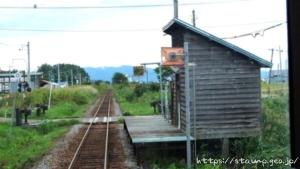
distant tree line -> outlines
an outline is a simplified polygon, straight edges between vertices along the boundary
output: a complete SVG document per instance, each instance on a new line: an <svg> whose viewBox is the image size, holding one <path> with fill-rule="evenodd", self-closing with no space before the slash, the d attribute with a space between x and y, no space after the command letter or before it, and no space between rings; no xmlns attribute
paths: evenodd
<svg viewBox="0 0 300 169"><path fill-rule="evenodd" d="M57 82L58 82L58 65L59 65L60 78L60 82L68 82L68 84L76 84L81 82L82 83L88 83L90 82L90 78L88 74L84 69L77 65L70 64L56 64L52 66L53 65L46 64L44 64L38 67L38 72L42 72L43 74L43 79L48 81Z"/></svg>

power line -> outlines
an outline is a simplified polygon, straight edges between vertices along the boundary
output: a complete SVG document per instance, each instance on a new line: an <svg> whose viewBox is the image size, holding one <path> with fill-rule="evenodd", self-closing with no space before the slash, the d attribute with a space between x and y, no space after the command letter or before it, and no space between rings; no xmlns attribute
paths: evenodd
<svg viewBox="0 0 300 169"><path fill-rule="evenodd" d="M113 32L143 32L156 31L160 30L159 28L147 29L123 29L105 30L73 30L55 29L27 29L9 28L0 28L1 31L8 31L25 32L57 32L74 33L90 33Z"/></svg>
<svg viewBox="0 0 300 169"><path fill-rule="evenodd" d="M145 8L162 7L166 7L173 6L173 4L152 4L134 5L120 5L102 6L39 6L36 4L35 4L31 6L0 6L0 9L103 9L122 8ZM242 2L249 1L254 1L252 0L222 0L218 1L212 1L192 3L182 3L178 5L182 6L186 6L201 5L218 4L225 3Z"/></svg>
<svg viewBox="0 0 300 169"><path fill-rule="evenodd" d="M275 28L282 25L286 23L287 22L283 22L278 24L262 29L261 29L257 31L255 31L248 33L238 35L227 37L221 38L224 39L234 39L248 36L252 36L254 38L259 35L263 36L265 31Z"/></svg>
<svg viewBox="0 0 300 169"><path fill-rule="evenodd" d="M226 27L230 27L245 26L259 25L264 24L273 23L273 24L281 22L279 23L286 23L286 21L275 20L271 20L269 21L254 22L244 23L234 24L218 25L212 25L206 26L204 25L200 27L211 28L218 28L222 27L222 28Z"/></svg>
<svg viewBox="0 0 300 169"><path fill-rule="evenodd" d="M53 32L78 33L90 33L113 32L142 32L159 31L162 29L160 28L150 28L132 29L114 29L108 30L110 29L104 30L76 30L58 29L41 29L23 28L0 28L0 31L7 31L26 32ZM262 24L267 23L273 23L276 21L267 21L263 22L257 22L247 23L228 25L223 25L207 26L203 26L201 27L212 28L217 28L239 26L245 26ZM281 23L287 23L285 22L287 21L283 22ZM247 35L249 34L248 32ZM238 36L233 36L236 37ZM268 30L267 28L266 30ZM243 35L245 35L244 33ZM1 46L1 42L0 44ZM4 45L3 43L2 45Z"/></svg>

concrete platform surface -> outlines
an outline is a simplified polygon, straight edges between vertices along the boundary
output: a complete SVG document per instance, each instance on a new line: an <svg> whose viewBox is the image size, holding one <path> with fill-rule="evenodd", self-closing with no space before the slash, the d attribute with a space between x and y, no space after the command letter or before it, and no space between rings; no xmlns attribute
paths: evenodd
<svg viewBox="0 0 300 169"><path fill-rule="evenodd" d="M128 116L124 118L124 126L126 131L127 131L132 143L134 144L141 143L149 143L170 142L175 142L186 141L187 138L185 134L180 130L176 127L172 125L160 115L155 115L153 116Z"/></svg>

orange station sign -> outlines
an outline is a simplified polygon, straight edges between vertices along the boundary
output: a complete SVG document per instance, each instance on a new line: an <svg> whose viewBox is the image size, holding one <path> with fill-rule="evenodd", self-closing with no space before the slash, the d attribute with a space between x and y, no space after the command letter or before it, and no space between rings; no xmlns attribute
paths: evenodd
<svg viewBox="0 0 300 169"><path fill-rule="evenodd" d="M183 48L179 48L165 47L161 47L162 66L171 66L180 67L184 65L183 54Z"/></svg>

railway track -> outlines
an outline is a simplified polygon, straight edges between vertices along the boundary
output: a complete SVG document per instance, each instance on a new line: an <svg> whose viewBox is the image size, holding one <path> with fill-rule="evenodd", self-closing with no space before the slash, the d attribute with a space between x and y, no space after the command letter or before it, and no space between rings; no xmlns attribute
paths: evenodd
<svg viewBox="0 0 300 169"><path fill-rule="evenodd" d="M94 123L94 120L98 117L107 117L107 120L113 114L112 107L112 97L111 90L104 95L101 100L92 118L93 120L86 126L87 128L85 132L69 165L67 169L83 169L87 168L102 169L128 169L125 165L125 159L119 137L119 133L118 124L113 124L108 120L104 123Z"/></svg>

